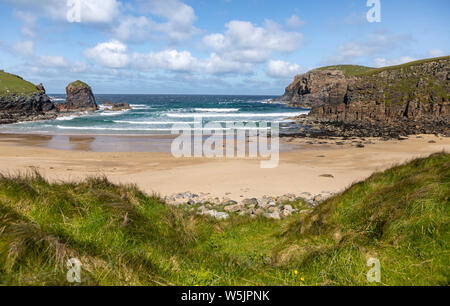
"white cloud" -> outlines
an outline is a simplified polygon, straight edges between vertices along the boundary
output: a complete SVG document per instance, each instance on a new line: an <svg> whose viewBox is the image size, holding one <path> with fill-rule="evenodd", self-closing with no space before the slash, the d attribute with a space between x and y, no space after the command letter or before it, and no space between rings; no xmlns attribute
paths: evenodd
<svg viewBox="0 0 450 306"><path fill-rule="evenodd" d="M146 54L136 53L133 56L133 65L141 69L146 69L150 70L155 69L164 69L172 71L184 72L189 71L194 71L197 67L198 63L196 59L192 56L190 52L186 51L169 50L165 50L160 52L151 52Z"/></svg>
<svg viewBox="0 0 450 306"><path fill-rule="evenodd" d="M69 66L69 64L63 56L41 56L36 60L35 64L39 67L54 68L64 68Z"/></svg>
<svg viewBox="0 0 450 306"><path fill-rule="evenodd" d="M411 41L410 35L391 35L384 33L373 33L368 35L366 41L353 41L339 46L337 54L326 59L324 63L330 64L351 63L356 59L362 57L381 53L386 51L390 51L396 48L401 44L405 44Z"/></svg>
<svg viewBox="0 0 450 306"><path fill-rule="evenodd" d="M152 30L155 32L165 33L171 41L177 42L185 40L200 32L194 25L197 18L192 7L178 0L148 0L144 5L144 9L153 15L162 18L167 19L167 22L157 23L159 22L152 22Z"/></svg>
<svg viewBox="0 0 450 306"><path fill-rule="evenodd" d="M96 63L102 66L110 68L122 68L128 65L129 61L129 57L127 53L127 46L119 41L117 40L112 40L108 42L100 43L93 48L85 50L84 54L87 58L92 60Z"/></svg>
<svg viewBox="0 0 450 306"><path fill-rule="evenodd" d="M131 16L126 16L121 19L120 23L117 27L113 29L114 36L123 41L142 41L148 39L152 30L152 26L153 22L144 16L137 17Z"/></svg>
<svg viewBox="0 0 450 306"><path fill-rule="evenodd" d="M34 37L36 34L36 23L37 19L36 15L29 12L21 11L14 11L14 16L21 20L23 24L21 28L21 31L23 35L30 37Z"/></svg>
<svg viewBox="0 0 450 306"><path fill-rule="evenodd" d="M289 18L286 21L286 25L291 28L298 28L304 25L305 23L305 21L299 18L300 17L294 14Z"/></svg>
<svg viewBox="0 0 450 306"><path fill-rule="evenodd" d="M377 67L381 67L398 65L413 61L417 60L416 59L412 57L406 56L401 57L392 59L380 58L376 58L374 61L375 66Z"/></svg>
<svg viewBox="0 0 450 306"><path fill-rule="evenodd" d="M277 23L270 21L266 21L263 27L256 26L250 22L244 21L235 21L229 22L225 25L227 29L225 33L217 33L205 36L203 41L206 46L212 49L220 56L231 60L245 62L263 62L269 58L274 52L291 52L297 50L300 46L303 36L300 32L285 32Z"/></svg>
<svg viewBox="0 0 450 306"><path fill-rule="evenodd" d="M276 78L291 78L296 75L300 73L302 70L300 66L298 64L292 63L287 62L279 60L272 60L268 63L267 68L267 72L269 76Z"/></svg>
<svg viewBox="0 0 450 306"><path fill-rule="evenodd" d="M447 54L443 51L439 49L431 49L433 50L429 50L428 55L431 57L441 57L446 55Z"/></svg>
<svg viewBox="0 0 450 306"><path fill-rule="evenodd" d="M113 21L119 14L119 8L121 3L116 0L81 0L81 22L94 23L109 23Z"/></svg>
<svg viewBox="0 0 450 306"><path fill-rule="evenodd" d="M215 53L212 53L209 57L201 62L201 65L205 72L209 74L223 74L240 72L241 73L247 73L252 69L253 65L249 63L242 63L235 61L224 59L219 56Z"/></svg>
<svg viewBox="0 0 450 306"><path fill-rule="evenodd" d="M34 53L34 42L29 40L25 41L24 41L16 43L13 47L13 51L14 51L24 56L32 56Z"/></svg>
<svg viewBox="0 0 450 306"><path fill-rule="evenodd" d="M109 23L115 20L115 18L119 15L121 4L118 0L79 0L81 4L81 22L90 23ZM56 20L66 20L68 9L71 9L67 5L67 1L63 0L42 0L38 1L34 0L8 0L16 6L28 11L28 14L36 14L37 12Z"/></svg>

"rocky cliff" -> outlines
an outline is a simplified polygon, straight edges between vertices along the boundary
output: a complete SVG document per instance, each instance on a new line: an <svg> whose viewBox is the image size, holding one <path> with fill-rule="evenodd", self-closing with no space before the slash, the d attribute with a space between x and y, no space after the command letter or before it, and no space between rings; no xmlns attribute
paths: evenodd
<svg viewBox="0 0 450 306"><path fill-rule="evenodd" d="M78 80L69 84L66 88L66 102L58 105L60 111L65 112L95 111L98 110L98 106L96 102L90 86L83 82Z"/></svg>
<svg viewBox="0 0 450 306"><path fill-rule="evenodd" d="M21 77L0 71L0 124L5 124L14 123L22 121L47 120L56 118L58 114L58 110L47 95L46 95L44 87L40 83L37 87L31 83L24 80Z"/></svg>
<svg viewBox="0 0 450 306"><path fill-rule="evenodd" d="M339 66L334 66L335 69L318 69L296 77L294 82L287 87L285 95L279 99L291 105L311 108L309 119L325 122L336 122L350 124L379 126L384 125L410 125L414 123L419 131L424 122L434 122L445 127L450 123L450 88L449 84L450 76L450 57L437 58L413 62L401 65L376 69L368 68L355 72L339 70Z"/></svg>
<svg viewBox="0 0 450 306"><path fill-rule="evenodd" d="M334 104L343 101L347 90L348 80L342 71L336 70L314 70L304 74L296 76L294 82L292 83L286 88L285 93L279 100L286 102L290 105L299 107L310 108L320 105L327 104Z"/></svg>

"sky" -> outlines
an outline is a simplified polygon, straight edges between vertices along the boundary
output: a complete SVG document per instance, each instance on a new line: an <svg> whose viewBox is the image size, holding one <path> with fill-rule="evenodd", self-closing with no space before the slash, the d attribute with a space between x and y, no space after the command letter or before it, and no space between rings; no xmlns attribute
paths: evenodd
<svg viewBox="0 0 450 306"><path fill-rule="evenodd" d="M399 64L417 59L450 55L450 0L318 0L314 1L256 0L0 0L0 69L16 74L34 83L43 83L48 93L64 93L68 83L79 79L88 83L97 94L214 94L281 95L295 75L322 66L340 64L354 64L378 67Z"/></svg>

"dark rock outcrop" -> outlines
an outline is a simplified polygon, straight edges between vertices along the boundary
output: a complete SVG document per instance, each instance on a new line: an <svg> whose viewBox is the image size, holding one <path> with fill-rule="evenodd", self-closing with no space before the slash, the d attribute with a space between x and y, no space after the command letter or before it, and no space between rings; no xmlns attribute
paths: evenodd
<svg viewBox="0 0 450 306"><path fill-rule="evenodd" d="M284 96L279 100L286 101L289 105L303 107L310 107L311 111L307 118L301 119L321 125L323 130L330 132L335 129L337 136L351 136L378 135L380 131L384 131L383 136L394 130L397 135L421 133L449 133L450 119L450 57L439 58L414 62L398 66L375 69L359 75L347 76L342 72L338 72L331 70L315 70L303 75L297 76L294 82L287 88ZM354 130L350 134L347 130ZM364 131L360 133L355 130Z"/></svg>
<svg viewBox="0 0 450 306"><path fill-rule="evenodd" d="M66 102L57 105L61 112L75 112L90 111L94 111L98 110L98 106L96 103L91 87L85 83L80 81L76 81L69 84L66 88Z"/></svg>
<svg viewBox="0 0 450 306"><path fill-rule="evenodd" d="M348 80L342 71L334 70L314 70L304 74L296 76L294 82L287 87L284 95L278 100L286 102L290 105L298 107L311 108L315 106L326 104L336 104L342 102L346 93L348 84Z"/></svg>
<svg viewBox="0 0 450 306"><path fill-rule="evenodd" d="M112 102L108 100L104 99L102 103L102 105L106 108L103 110L108 111L116 111L127 110L131 109L131 107L129 103L121 102Z"/></svg>
<svg viewBox="0 0 450 306"><path fill-rule="evenodd" d="M17 94L5 96L0 96L0 124L9 124L24 121L47 120L56 118L58 114L58 110L46 94L41 92L28 95Z"/></svg>

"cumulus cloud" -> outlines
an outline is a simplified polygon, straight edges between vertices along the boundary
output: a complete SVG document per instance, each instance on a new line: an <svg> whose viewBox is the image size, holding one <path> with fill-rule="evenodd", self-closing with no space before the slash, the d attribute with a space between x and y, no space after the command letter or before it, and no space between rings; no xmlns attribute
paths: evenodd
<svg viewBox="0 0 450 306"><path fill-rule="evenodd" d="M129 61L129 57L127 53L127 46L121 42L117 40L113 40L97 44L94 48L88 49L84 51L84 55L99 65L110 68L122 68L128 65Z"/></svg>
<svg viewBox="0 0 450 306"><path fill-rule="evenodd" d="M152 30L153 21L148 18L144 16L137 17L131 16L124 16L120 21L119 25L113 29L113 35L119 39L123 41L142 41L148 39Z"/></svg>
<svg viewBox="0 0 450 306"><path fill-rule="evenodd" d="M248 62L262 62L266 60L275 52L291 52L296 50L300 47L303 37L302 33L285 31L277 23L270 21L266 21L263 27L256 26L250 22L246 21L239 21L235 20L229 22L225 25L227 29L224 33L217 33L205 36L203 40L204 44L222 57L235 61Z"/></svg>
<svg viewBox="0 0 450 306"><path fill-rule="evenodd" d="M186 51L169 50L165 50L160 52L152 52L145 54L137 53L133 54L133 65L137 68L150 70L155 69L166 69L166 70L182 72L193 71L196 69L198 63L196 58L193 57L190 52Z"/></svg>
<svg viewBox="0 0 450 306"><path fill-rule="evenodd" d="M100 43L94 47L84 50L84 56L103 68L110 68L115 69L122 68L146 71L159 70L175 72L181 72L204 73L212 75L219 75L239 72L245 74L249 73L254 66L250 63L243 63L223 58L214 53L208 57L201 59L196 58L188 51L179 51L175 49L168 49L156 52L140 53L139 52L129 53L128 48L125 44L117 40L110 40L112 41ZM87 69L79 64L78 67L73 66L72 69Z"/></svg>
<svg viewBox="0 0 450 306"><path fill-rule="evenodd" d="M179 42L190 38L194 35L201 32L194 25L197 18L192 7L178 0L147 0L142 6L143 12L145 12L160 18L166 19L166 22L157 22L151 19L147 19L151 25L151 31L166 34L169 39L173 42Z"/></svg>
<svg viewBox="0 0 450 306"><path fill-rule="evenodd" d="M298 64L292 63L287 62L279 60L272 60L268 63L267 68L267 72L269 76L276 78L290 78L298 74L302 71L301 67Z"/></svg>
<svg viewBox="0 0 450 306"><path fill-rule="evenodd" d="M380 58L376 58L374 61L375 66L377 67L381 67L397 65L403 64L408 62L415 61L416 59L412 57L406 56L401 57L392 59Z"/></svg>
<svg viewBox="0 0 450 306"><path fill-rule="evenodd" d="M443 51L439 49L431 49L433 50L429 50L428 55L431 57L441 57L446 55L447 54Z"/></svg>
<svg viewBox="0 0 450 306"><path fill-rule="evenodd" d="M294 28L298 28L304 25L305 23L305 21L301 19L300 18L299 16L294 14L289 18L286 21L286 25L291 28L296 29Z"/></svg>
<svg viewBox="0 0 450 306"><path fill-rule="evenodd" d="M212 53L209 57L205 59L201 62L201 66L205 71L206 73L211 74L219 74L237 73L235 72L244 73L249 73L253 65L249 63L242 63L235 61L222 58L215 53Z"/></svg>
<svg viewBox="0 0 450 306"><path fill-rule="evenodd" d="M34 42L29 40L25 41L24 41L16 43L13 47L13 51L20 54L24 56L32 56L34 53Z"/></svg>

